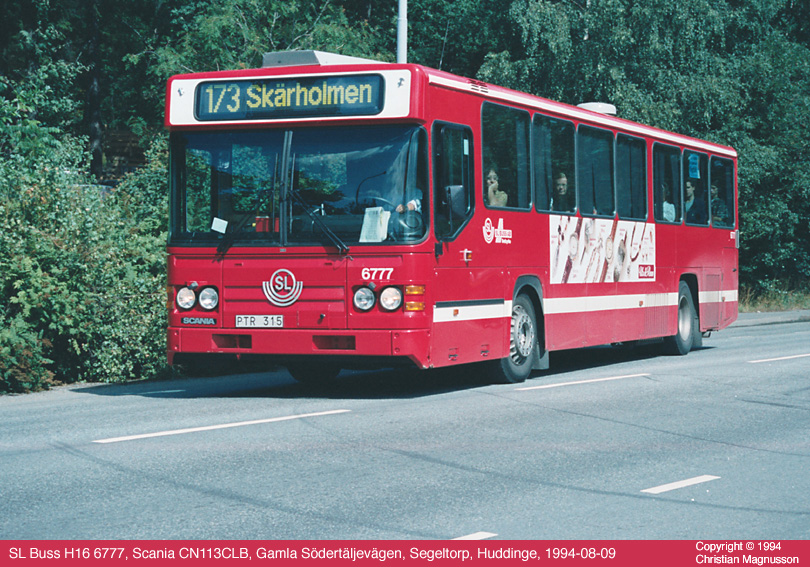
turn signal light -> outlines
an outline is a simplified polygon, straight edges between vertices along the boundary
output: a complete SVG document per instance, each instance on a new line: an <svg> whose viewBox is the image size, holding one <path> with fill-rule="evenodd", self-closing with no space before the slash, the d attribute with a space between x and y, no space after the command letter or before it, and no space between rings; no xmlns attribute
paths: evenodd
<svg viewBox="0 0 810 567"><path fill-rule="evenodd" d="M404 291L406 298L404 305L404 311L409 312L417 312L425 310L425 301L417 301L423 297L411 297L414 296L424 296L426 290L425 285L415 285L413 284L404 286Z"/></svg>

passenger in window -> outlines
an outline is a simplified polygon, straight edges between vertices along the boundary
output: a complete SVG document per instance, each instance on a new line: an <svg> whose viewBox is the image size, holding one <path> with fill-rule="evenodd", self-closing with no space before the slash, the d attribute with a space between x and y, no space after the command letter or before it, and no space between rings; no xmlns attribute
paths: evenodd
<svg viewBox="0 0 810 567"><path fill-rule="evenodd" d="M498 176L494 168L490 168L486 177L486 193L488 206L493 207L507 207L508 195L506 192L499 189Z"/></svg>
<svg viewBox="0 0 810 567"><path fill-rule="evenodd" d="M713 224L728 225L729 223L729 218L728 209L724 200L719 197L719 189L716 184L712 184L710 189L711 197L710 204Z"/></svg>
<svg viewBox="0 0 810 567"><path fill-rule="evenodd" d="M685 186L685 199L686 219L687 223L698 224L705 224L707 221L707 215L706 206L703 200L699 195L700 191L697 181L691 180L687 180Z"/></svg>
<svg viewBox="0 0 810 567"><path fill-rule="evenodd" d="M569 190L567 177L564 172L557 172L553 178L553 194L550 205L551 211L571 212L575 211L573 194Z"/></svg>
<svg viewBox="0 0 810 567"><path fill-rule="evenodd" d="M662 182L661 187L661 193L663 197L663 209L662 211L664 220L671 222L675 222L676 218L676 209L672 199L671 191L669 186L666 182Z"/></svg>

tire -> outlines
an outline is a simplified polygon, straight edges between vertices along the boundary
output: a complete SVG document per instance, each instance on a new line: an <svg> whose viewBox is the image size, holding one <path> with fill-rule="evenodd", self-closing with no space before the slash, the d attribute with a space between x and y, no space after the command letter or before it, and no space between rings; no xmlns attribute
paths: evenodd
<svg viewBox="0 0 810 567"><path fill-rule="evenodd" d="M287 366L287 370L294 379L300 383L316 385L320 385L328 383L332 381L339 375L341 368L335 364L307 361L303 362L292 363Z"/></svg>
<svg viewBox="0 0 810 567"><path fill-rule="evenodd" d="M677 327L675 335L668 337L665 342L666 349L669 354L678 355L686 355L691 351L696 341L696 336L699 336L699 321L693 300L691 291L689 287L685 282L681 281L679 287L677 319Z"/></svg>
<svg viewBox="0 0 810 567"><path fill-rule="evenodd" d="M492 366L493 379L500 383L522 383L530 376L532 370L536 364L538 335L535 311L532 303L526 295L519 295L513 303L512 308L510 334L509 355L501 360L493 361Z"/></svg>

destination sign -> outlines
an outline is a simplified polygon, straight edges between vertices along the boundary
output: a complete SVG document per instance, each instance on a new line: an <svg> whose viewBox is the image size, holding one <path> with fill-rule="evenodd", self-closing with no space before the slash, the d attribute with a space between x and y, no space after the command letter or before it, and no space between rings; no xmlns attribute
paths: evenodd
<svg viewBox="0 0 810 567"><path fill-rule="evenodd" d="M195 114L197 119L203 121L270 119L330 116L376 115L382 111L384 98L384 81L381 75L353 75L351 76L277 78L257 78L242 80L201 82L195 89Z"/></svg>

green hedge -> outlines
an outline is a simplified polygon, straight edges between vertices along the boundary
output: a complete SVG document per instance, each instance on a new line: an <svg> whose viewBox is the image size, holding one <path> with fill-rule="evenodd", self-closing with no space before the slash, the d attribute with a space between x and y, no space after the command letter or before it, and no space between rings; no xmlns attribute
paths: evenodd
<svg viewBox="0 0 810 567"><path fill-rule="evenodd" d="M46 388L52 384L82 381L111 382L153 377L169 371L165 362L165 320L166 316L165 257L167 207L166 140L157 140L150 152L147 167L129 176L113 190L93 184L80 172L87 171L83 140L43 136L38 145L31 146L23 153L8 153L0 164L0 370L0 392L19 392Z"/></svg>

